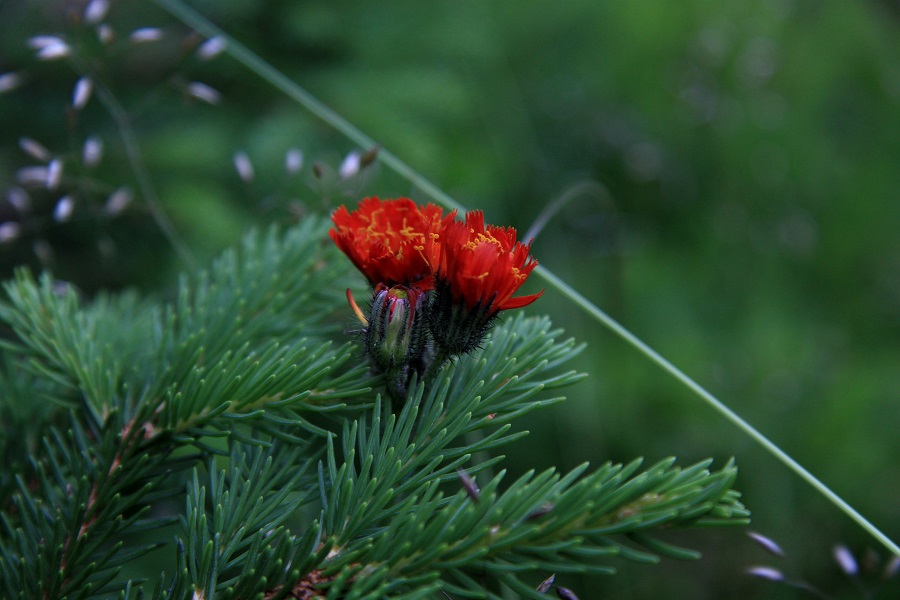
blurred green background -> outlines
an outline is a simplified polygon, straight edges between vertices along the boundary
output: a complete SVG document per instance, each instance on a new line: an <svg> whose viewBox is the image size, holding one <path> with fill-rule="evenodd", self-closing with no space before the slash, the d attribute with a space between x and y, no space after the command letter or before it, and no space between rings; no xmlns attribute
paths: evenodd
<svg viewBox="0 0 900 600"><path fill-rule="evenodd" d="M703 384L828 484L895 540L900 538L900 41L900 9L894 1L827 2L810 0L486 2L194 0L193 6L467 207L484 209L489 222L528 230L542 210L559 198L570 199L537 236L532 251L541 262ZM146 193L128 160L121 132L132 128L159 204L201 266L255 224L291 221L369 195L426 197L413 185L378 164L343 179L338 168L348 152L362 150L224 53L206 61L196 52L203 39L150 3L118 1L97 23L85 22L85 2L0 2L0 71L18 86L0 95L0 222L16 223L0 246L3 279L19 264L51 269L86 292L131 286L166 295L179 271L189 269L146 206ZM552 289L528 310L549 313L569 334L589 343L577 366L591 377L566 393L570 401L523 423L533 434L507 451L510 470L678 456L682 462L735 456L742 471L738 484L754 517L752 528L779 541L788 556L771 558L739 531L694 531L673 539L705 553L698 563L665 562L655 568L622 563L618 577L556 580L581 592L583 598L805 598L809 593L742 575L748 565L770 564L839 598L865 597L834 563L832 547L844 543L864 562L888 555L874 540L737 429L559 295ZM60 60L38 61L26 40L40 34L62 35L73 52ZM56 156L64 170L55 190L29 180L28 166L45 166ZM82 75L91 75L96 92L82 110L73 109L72 88ZM83 143L91 135L103 141L104 155L96 167L83 164ZM136 197L121 213L110 210L108 196L125 185ZM304 153L300 173L285 173L285 153L293 147ZM245 152L255 171L243 181L233 165L235 152ZM197 98L192 82L203 82L221 94L214 105ZM144 27L161 27L161 38L137 43L129 33ZM28 155L22 137L40 142L50 157ZM875 597L895 597L897 577ZM124 112L111 114L100 85ZM58 203L66 195L75 202L68 217Z"/></svg>

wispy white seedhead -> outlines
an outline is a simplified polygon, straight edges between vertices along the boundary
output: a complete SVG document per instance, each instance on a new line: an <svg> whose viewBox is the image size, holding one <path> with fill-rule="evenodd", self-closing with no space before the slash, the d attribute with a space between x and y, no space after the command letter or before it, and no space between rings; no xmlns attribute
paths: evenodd
<svg viewBox="0 0 900 600"><path fill-rule="evenodd" d="M7 192L7 201L20 213L26 213L30 208L31 202L28 194L24 189L17 187L12 187Z"/></svg>
<svg viewBox="0 0 900 600"><path fill-rule="evenodd" d="M253 181L255 175L253 166L248 156L245 152L241 151L235 153L233 157L234 166L240 178L247 183Z"/></svg>
<svg viewBox="0 0 900 600"><path fill-rule="evenodd" d="M129 36L129 40L133 43L141 43L157 41L163 38L164 34L163 30L157 27L145 27L134 30Z"/></svg>
<svg viewBox="0 0 900 600"><path fill-rule="evenodd" d="M71 53L71 49L67 43L61 38L56 36L42 35L30 37L27 41L28 46L37 51L36 55L39 60L53 60L68 57Z"/></svg>
<svg viewBox="0 0 900 600"><path fill-rule="evenodd" d="M121 187L110 195L104 207L104 213L108 216L112 217L116 216L126 209L133 199L133 192L127 187Z"/></svg>
<svg viewBox="0 0 900 600"><path fill-rule="evenodd" d="M21 149L34 159L47 162L51 156L49 150L37 141L29 137L21 137L19 140L19 145Z"/></svg>
<svg viewBox="0 0 900 600"><path fill-rule="evenodd" d="M90 98L93 90L93 82L91 78L87 77L78 78L73 90L72 101L73 108L77 111L82 109L86 105Z"/></svg>
<svg viewBox="0 0 900 600"><path fill-rule="evenodd" d="M213 59L224 51L228 45L225 39L219 36L216 36L208 39L199 46L197 50L197 56L202 60L207 61Z"/></svg>
<svg viewBox="0 0 900 600"><path fill-rule="evenodd" d="M17 170L16 175L19 182L24 185L45 185L48 179L49 168L46 166L27 166Z"/></svg>
<svg viewBox="0 0 900 600"><path fill-rule="evenodd" d="M194 81L196 82L190 82L187 86L187 90L190 95L198 99L213 105L218 104L221 100L221 94L213 88L203 83Z"/></svg>
<svg viewBox="0 0 900 600"><path fill-rule="evenodd" d="M0 74L0 93L5 93L13 90L17 88L21 85L22 81L21 75L15 72L9 72Z"/></svg>
<svg viewBox="0 0 900 600"><path fill-rule="evenodd" d="M296 148L290 148L285 155L285 170L290 175L296 174L302 168L303 162L303 154L301 150Z"/></svg>
<svg viewBox="0 0 900 600"><path fill-rule="evenodd" d="M774 581L784 581L786 576L780 571L771 567L761 566L755 566L747 569L746 573L753 576Z"/></svg>
<svg viewBox="0 0 900 600"><path fill-rule="evenodd" d="M110 6L109 0L91 0L86 7L83 16L85 22L89 24L96 24L102 21L106 16L109 10Z"/></svg>
<svg viewBox="0 0 900 600"><path fill-rule="evenodd" d="M57 36L45 35L38 35L30 37L26 40L26 44L32 49L39 50L51 46L65 43L63 39Z"/></svg>
<svg viewBox="0 0 900 600"><path fill-rule="evenodd" d="M747 532L747 535L764 549L774 555L780 557L784 557L784 553L780 546L773 540L756 532Z"/></svg>
<svg viewBox="0 0 900 600"><path fill-rule="evenodd" d="M101 139L96 136L90 136L84 141L82 152L82 162L87 167L93 167L97 165L102 158L103 150L103 143Z"/></svg>
<svg viewBox="0 0 900 600"><path fill-rule="evenodd" d="M347 179L355 175L359 172L361 165L360 156L361 158L360 152L352 151L343 160L339 168L339 175L341 179Z"/></svg>
<svg viewBox="0 0 900 600"><path fill-rule="evenodd" d="M556 590L557 597L561 600L579 600L575 593L571 590L567 588L561 587L557 587Z"/></svg>
<svg viewBox="0 0 900 600"><path fill-rule="evenodd" d="M58 186L61 180L63 171L63 162L59 159L52 159L48 165L47 171L46 186L48 190L55 190Z"/></svg>
<svg viewBox="0 0 900 600"><path fill-rule="evenodd" d="M842 545L836 545L833 550L833 556L838 565L844 573L850 576L854 576L858 574L859 570L858 564L854 556L846 546Z"/></svg>
<svg viewBox="0 0 900 600"><path fill-rule="evenodd" d="M99 41L105 45L108 45L114 41L115 37L114 31L110 25L106 23L101 23L97 28L97 34Z"/></svg>
<svg viewBox="0 0 900 600"><path fill-rule="evenodd" d="M59 43L61 44L46 47L40 50L37 54L37 58L47 61L60 59L69 56L71 53L71 49L66 43Z"/></svg>
<svg viewBox="0 0 900 600"><path fill-rule="evenodd" d="M7 243L12 241L18 237L21 231L21 227L19 223L11 221L0 223L0 243Z"/></svg>
<svg viewBox="0 0 900 600"><path fill-rule="evenodd" d="M556 574L554 573L544 580L536 587L536 591L543 594L550 590L555 581Z"/></svg>
<svg viewBox="0 0 900 600"><path fill-rule="evenodd" d="M75 204L74 199L67 194L58 201L55 207L53 216L54 220L61 223L69 220L74 210Z"/></svg>

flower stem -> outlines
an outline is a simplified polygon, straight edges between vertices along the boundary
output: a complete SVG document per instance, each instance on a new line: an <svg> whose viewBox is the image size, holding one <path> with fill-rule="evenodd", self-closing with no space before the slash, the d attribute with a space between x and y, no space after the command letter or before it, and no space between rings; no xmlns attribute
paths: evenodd
<svg viewBox="0 0 900 600"><path fill-rule="evenodd" d="M435 356L428 366L423 376L423 380L429 385L434 381L440 371L450 360L450 355L445 352L441 352Z"/></svg>

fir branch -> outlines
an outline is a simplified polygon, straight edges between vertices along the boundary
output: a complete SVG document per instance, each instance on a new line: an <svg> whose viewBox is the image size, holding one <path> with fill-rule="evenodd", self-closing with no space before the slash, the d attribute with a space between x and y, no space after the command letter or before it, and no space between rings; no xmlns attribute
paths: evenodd
<svg viewBox="0 0 900 600"><path fill-rule="evenodd" d="M0 507L5 505L15 483L15 474L23 471L33 455L37 452L43 433L54 421L54 414L48 405L36 400L51 397L57 389L53 383L34 376L31 372L20 368L11 355L7 353L0 353L0 461L6 468L0 471Z"/></svg>
<svg viewBox="0 0 900 600"><path fill-rule="evenodd" d="M172 464L166 464L167 452L146 452L143 431L117 429L113 415L104 423L92 422L89 415L86 429L80 422L79 416L73 415L66 433L53 429L43 441L42 460L34 462L33 471L18 478L18 492L11 497L11 507L3 511L3 530L0 536L0 576L9 598L48 598L97 595L106 591L123 563L141 555L153 547L146 545L126 549L123 536L148 525L141 520L146 516L149 498L169 474ZM170 518L155 518L153 524L157 528Z"/></svg>
<svg viewBox="0 0 900 600"><path fill-rule="evenodd" d="M317 526L313 523L300 538L291 537L284 524L317 495L314 470L315 458L319 454L306 447L281 445L265 450L259 447L243 447L239 444L232 447L229 471L216 472L210 464L210 479L208 485L200 485L197 471L188 490L186 516L183 520L189 586L202 597L212 597L218 591L237 597L245 597L258 594L261 588L284 589L284 581L292 576L296 580L304 563L297 560L301 549L314 558L323 551L315 549L320 538Z"/></svg>
<svg viewBox="0 0 900 600"><path fill-rule="evenodd" d="M546 381L576 381L581 377L573 371L562 377L547 374L548 368L574 356L581 349L571 341L556 342L547 318L529 319L519 317L495 329L492 340L474 358L475 367L463 364L450 369L442 385L430 388L425 397L421 385L414 391L399 414L388 414L382 402L377 403L371 414L371 427L365 417L344 426L340 450L344 463L338 468L338 454L329 440L328 471L325 486L332 494L325 506L325 531L337 535L341 544L353 538L364 523L370 528L397 516L397 507L389 503L393 496L402 497L435 481L452 479L457 469L468 461L474 451L497 447L514 440L520 435L509 433L511 425L503 422L507 414L519 414L557 400L535 399ZM466 434L493 425L498 417L495 430L474 446L461 441ZM354 497L346 496L352 488ZM475 393L484 390L484 397ZM486 468L492 461L478 467Z"/></svg>
<svg viewBox="0 0 900 600"><path fill-rule="evenodd" d="M729 489L737 472L731 463L716 473L708 472L708 461L683 470L674 467L668 459L635 476L640 460L626 465L606 465L586 476L582 476L586 465L562 477L552 470L526 474L503 493L498 489L504 473L489 481L476 502L462 490L446 500L434 483L403 504L404 511L386 528L363 541L362 556L356 555L353 560L364 563L365 589L371 588L377 573L388 589L404 589L423 578L441 576L449 593L463 597L487 597L483 581L485 575L518 589L534 589L535 583L522 583L519 573L539 581L538 572L611 572L609 564L595 562L616 556L644 562L657 562L657 552L676 558L696 558L693 553L668 545L643 531L696 525L709 515L715 515L720 524L746 524L747 512ZM365 591L358 597L377 598ZM645 551L634 549L634 544L644 545Z"/></svg>
<svg viewBox="0 0 900 600"><path fill-rule="evenodd" d="M559 341L547 318L516 317L496 328L481 349L448 365L427 385L413 383L401 411L392 414L389 401L372 395L365 365L354 366L352 345L334 346L328 321L340 295L331 247L322 244L323 222L313 218L293 231L248 237L239 251L228 252L208 272L183 279L175 302L167 304L122 294L84 303L71 288L60 294L48 276L38 282L24 273L7 285L8 300L0 306L0 317L16 335L3 346L5 370L0 377L0 409L22 421L25 402L55 398L33 437L0 439L2 451L30 459L0 506L0 590L12 597L102 597L118 590L121 598L139 597L138 586L123 580L119 569L158 543L136 543L133 535L170 523L172 515L149 515L149 508L178 495L187 498L173 576L157 580L151 598L327 597L335 599L426 598L442 589L461 597L494 597L501 584L515 590L534 589L528 580L536 570L608 572L610 556L654 562L659 554L684 558L695 556L657 538L660 528L742 523L747 515L733 490L734 466L710 474L707 462L680 470L667 460L638 475L639 461L587 471L529 473L502 491L503 473L490 479L481 492L459 489L458 469L484 474L503 457L488 453L528 433L512 429L515 417L562 400L551 391L579 380L583 375L559 369L582 348L571 340ZM208 480L197 470L198 454L183 454L190 444L207 457ZM186 494L173 477L195 466ZM70 418L65 428L53 427L54 414ZM480 464L470 464L474 452L487 454ZM228 467L220 470L214 456L225 457Z"/></svg>
<svg viewBox="0 0 900 600"><path fill-rule="evenodd" d="M176 471L196 462L196 456L171 456L185 442L215 453L203 440L220 434L270 445L273 437L306 454L307 468L323 451L297 432L327 433L302 415L309 404L312 416L346 408L340 401L367 392L365 368L342 368L353 355L349 344L335 348L327 336L335 329L323 322L334 306L332 280L343 271L328 267L332 249L321 243L323 222L312 219L290 232L248 236L240 253L229 252L206 274L182 281L178 302L166 306L125 294L84 303L70 286L59 287L48 275L36 281L24 271L6 285L7 301L0 305L0 317L16 336L2 347L6 372L0 382L2 411L19 416L26 401L39 408L45 398L34 395L49 387L48 399L63 397L54 410L69 414L71 421L64 433L50 428L42 446L4 435L0 445L6 453L33 456L31 474L21 475L3 503L0 543L0 575L11 598L95 596L123 586L116 582L119 567L153 546L124 546L122 536L156 526L169 519L145 520L149 505L176 493L162 485ZM183 557L184 566L196 565L199 548L192 546ZM24 398L22 382L46 381L29 389L31 398ZM242 552L244 547L225 546L226 553ZM185 580L183 568L171 585Z"/></svg>
<svg viewBox="0 0 900 600"><path fill-rule="evenodd" d="M321 243L324 227L322 220L310 219L284 235L273 229L266 236L248 235L239 252L229 251L208 271L181 282L175 304L157 305L127 294L82 304L72 288L61 289L48 275L38 283L23 270L6 288L9 301L0 305L0 317L16 333L16 340L7 344L9 351L28 359L23 362L35 376L55 382L68 406L92 411L100 421L112 406L119 408L123 427L134 420L157 432L176 435L180 441L190 441L210 432L204 428L231 429L231 420L258 420L264 434L283 437L285 424L322 436L326 432L300 415L307 408L316 412L341 408L340 400L356 397L367 390L364 366L340 371L354 354L349 343L334 349L326 335L335 329L323 321L334 309L333 279L345 271L329 267L335 251Z"/></svg>
<svg viewBox="0 0 900 600"><path fill-rule="evenodd" d="M582 478L585 466L561 478L551 470L536 477L528 473L502 494L499 490L502 474L489 483L476 502L464 491L445 498L440 488L471 455L464 446L453 448L454 440L487 424L507 420L496 415L517 414L544 402L533 397L547 382L574 381L578 375L550 376L545 370L567 360L579 349L570 342L556 343L545 319L516 319L495 330L492 341L468 363L455 364L442 384L424 393L418 388L398 415L385 413L386 405L380 402L372 409L370 427L365 416L345 426L339 444L329 444L327 461L321 470L325 533L334 536L334 544L320 570L354 571L363 566L350 582L324 581L329 597L377 598L389 592L433 589L435 577L444 577L457 592L470 570L512 582L517 571L610 571L609 564L596 564L597 557L618 556L633 560L656 561L656 552L679 558L693 557L693 553L672 547L645 533L665 527L745 523L747 515L731 488L736 472L732 464L710 475L707 462L682 470L665 461L636 476L640 460L626 465L608 465ZM485 438L491 446L511 439L506 423Z"/></svg>
<svg viewBox="0 0 900 600"><path fill-rule="evenodd" d="M82 405L102 421L102 412L119 396L124 384L123 369L125 364L143 364L141 348L150 331L153 308L129 293L117 297L101 296L88 307L80 306L78 295L74 287L53 280L49 275L42 276L38 284L27 271L19 270L14 280L4 285L9 301L0 305L0 320L9 326L16 335L15 341L7 342L7 351L28 358L22 365L30 369L34 375L56 383L61 392L57 396L65 398L64 406L72 408Z"/></svg>
<svg viewBox="0 0 900 600"><path fill-rule="evenodd" d="M365 417L344 427L339 446L329 443L328 458L321 475L325 532L334 536L334 544L321 570L364 566L345 588L334 580L323 584L331 597L375 598L390 591L407 591L441 576L457 587L470 570L510 579L517 571L609 571L608 564L595 564L596 558L614 555L633 560L656 561L655 551L684 559L693 555L643 534L663 527L690 526L712 519L718 524L745 523L747 515L731 488L736 471L731 463L714 475L707 472L708 462L681 471L667 460L636 476L640 460L626 465L607 465L583 478L584 466L562 478L550 470L538 476L527 474L502 494L499 490L502 474L490 481L476 502L464 491L445 498L440 488L470 456L463 446L452 448L455 438L482 427L488 411L519 413L540 401L532 398L545 381L561 380L544 374L548 364L557 365L579 349L570 343L554 343L547 320L518 318L495 331L492 343L423 397L420 387L398 415L384 413L383 403L375 404L368 427ZM505 423L484 439L499 445L510 438ZM562 379L578 379L572 374Z"/></svg>
<svg viewBox="0 0 900 600"><path fill-rule="evenodd" d="M471 411L471 421L459 431L462 435L507 423L533 410L561 402L565 398L558 396L536 400L532 397L544 391L574 384L586 375L574 371L558 372L557 368L583 350L584 346L570 339L560 343L555 341L562 331L552 329L548 318L526 318L519 314L509 322L494 329L483 350L474 354L474 360L461 360L453 365L446 394L451 398L476 398L474 404L449 403L446 420L456 419ZM514 440L496 432L499 440L482 439L477 447L470 442L466 444L466 452L486 450Z"/></svg>

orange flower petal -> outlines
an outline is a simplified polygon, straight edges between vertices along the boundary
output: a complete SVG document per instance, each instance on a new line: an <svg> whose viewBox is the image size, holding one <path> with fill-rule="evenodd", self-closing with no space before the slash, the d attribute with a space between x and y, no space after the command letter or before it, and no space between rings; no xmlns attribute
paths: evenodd
<svg viewBox="0 0 900 600"><path fill-rule="evenodd" d="M370 197L362 200L357 209L351 212L341 205L331 216L335 227L329 231L329 235L338 247L367 278L373 286L382 283L388 286L419 284L424 289L430 289L434 263L439 259L437 239L444 215L441 208L434 205L420 206L408 198L386 200Z"/></svg>
<svg viewBox="0 0 900 600"><path fill-rule="evenodd" d="M499 311L524 306L536 300L541 294L516 298L512 297L525 281L537 263L529 254L531 245L516 241L516 229L484 225L484 214L480 211L467 212L465 222L445 223L441 237L441 255L437 276L447 283L455 302L465 304L469 309L490 304Z"/></svg>

